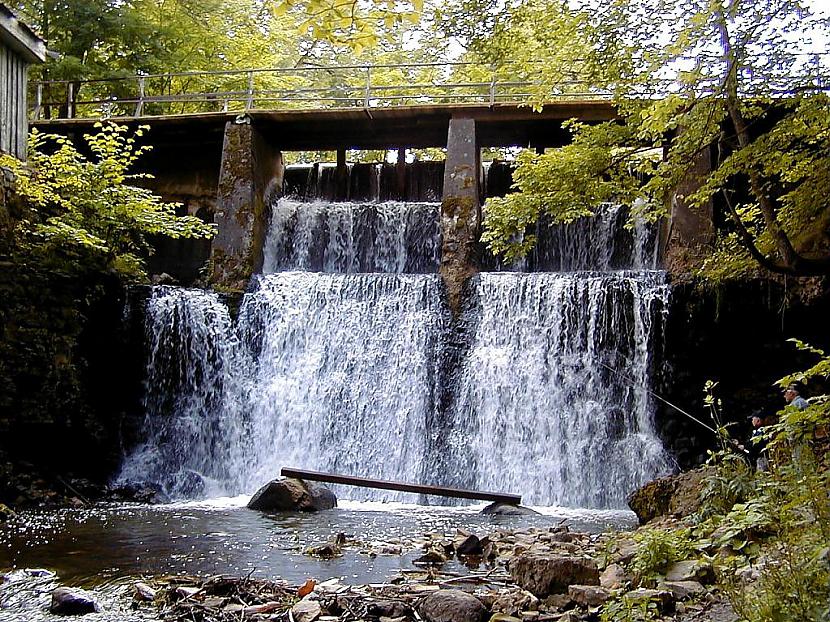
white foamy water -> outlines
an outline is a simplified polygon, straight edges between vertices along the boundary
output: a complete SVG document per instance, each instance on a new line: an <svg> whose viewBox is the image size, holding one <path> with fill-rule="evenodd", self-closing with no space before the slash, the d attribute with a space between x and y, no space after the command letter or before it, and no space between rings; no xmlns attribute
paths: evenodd
<svg viewBox="0 0 830 622"><path fill-rule="evenodd" d="M303 270L334 273L380 272L387 273L428 273L437 271L439 256L438 220L440 205L436 203L407 203L399 202L357 203L305 202L284 198L273 204L270 227L264 249L264 263L263 272L267 274L284 270Z"/></svg>
<svg viewBox="0 0 830 622"><path fill-rule="evenodd" d="M597 219L546 230L532 265L553 267L557 272L481 273L473 279L463 317L451 319L436 270L439 244L437 203L324 203L282 199L275 204L265 252L265 273L245 296L236 320L216 293L155 287L147 308L147 337L149 345L146 440L126 459L119 479L156 482L175 498L227 497L250 492L279 474L284 466L390 480L515 493L534 506L624 508L627 493L672 467L655 432L650 388L657 372L669 292L663 271L641 269L657 262L654 228L623 229L624 209L610 205ZM356 501L425 502L412 494L336 486L338 496Z"/></svg>

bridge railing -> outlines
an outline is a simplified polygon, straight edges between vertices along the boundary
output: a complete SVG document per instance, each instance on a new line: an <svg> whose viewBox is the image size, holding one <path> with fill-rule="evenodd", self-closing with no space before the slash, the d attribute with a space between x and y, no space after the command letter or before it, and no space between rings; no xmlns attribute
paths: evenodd
<svg viewBox="0 0 830 622"><path fill-rule="evenodd" d="M413 105L521 103L540 96L540 77L526 67L502 66L498 67L470 62L321 66L304 66L289 68L259 68L224 71L197 71L141 75L95 80L33 82L31 117L35 120L114 117L140 117L215 112L244 112L257 109L362 108L366 109ZM610 99L611 92L586 83L577 65L555 77L556 87L543 94L546 100L579 99ZM824 91L829 88L827 54L810 54L799 70L800 82L805 88ZM642 96L659 97L685 89L681 80L667 78L647 85ZM750 72L744 82L749 88L775 95L776 81L767 76L757 80ZM780 83L783 90L790 88L792 76L781 74ZM703 89L716 90L718 77L713 76L711 85L704 84ZM551 75L545 75L546 82L551 84Z"/></svg>
<svg viewBox="0 0 830 622"><path fill-rule="evenodd" d="M32 119L154 116L170 114L247 111L259 109L358 108L379 108L397 106L460 103L496 104L521 102L531 97L538 84L523 73L474 63L455 62L370 65L304 66L293 68L265 68L225 71L200 71L143 75L99 80L34 82ZM565 76L559 89L561 97L597 98L608 97L608 93L581 83L575 70L572 76Z"/></svg>

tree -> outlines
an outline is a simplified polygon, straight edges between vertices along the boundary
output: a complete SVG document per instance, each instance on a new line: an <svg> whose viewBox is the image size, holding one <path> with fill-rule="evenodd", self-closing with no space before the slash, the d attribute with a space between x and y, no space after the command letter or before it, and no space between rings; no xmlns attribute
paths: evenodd
<svg viewBox="0 0 830 622"><path fill-rule="evenodd" d="M817 80L817 58L804 53L811 33L828 33L828 20L813 15L796 0L693 0L648 0L644 2L615 4L589 15L592 26L584 30L595 53L603 54L613 39L626 42L616 50L629 60L609 65L605 77L595 82L612 93L623 120L594 126L571 122L572 144L543 155L522 155L516 173L517 194L487 202L484 238L495 251L512 258L524 254L535 241L522 237L528 225L546 213L557 223L593 215L604 201L620 201L633 205L632 217L653 220L669 215L670 197L699 154L715 145L720 156L699 190L685 199L697 207L713 199L723 206L729 220L705 266L709 275L744 274L758 266L792 276L830 273L830 245L826 244L830 217L826 198L830 195L830 101ZM549 94L558 84L547 80L543 92Z"/></svg>
<svg viewBox="0 0 830 622"><path fill-rule="evenodd" d="M92 158L87 158L64 136L43 134L33 129L30 138L28 165L8 155L0 156L0 165L11 169L16 177L16 192L30 210L17 222L16 235L20 252L46 264L57 264L71 269L85 267L111 268L129 277L143 277L144 258L153 251L147 238L159 235L177 238L209 238L215 234L215 225L205 223L196 217L176 215L176 204L164 202L149 190L131 183L149 176L128 172L148 147L136 146L136 138L143 134L143 128L130 135L126 127L113 124L97 124L98 133L84 137Z"/></svg>

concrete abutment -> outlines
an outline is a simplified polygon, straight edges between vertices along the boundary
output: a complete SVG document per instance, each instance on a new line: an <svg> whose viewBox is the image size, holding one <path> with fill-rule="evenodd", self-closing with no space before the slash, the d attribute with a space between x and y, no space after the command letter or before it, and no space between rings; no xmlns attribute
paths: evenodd
<svg viewBox="0 0 830 622"><path fill-rule="evenodd" d="M241 290L245 288L252 275L261 270L266 232L270 218L269 209L271 202L281 192L284 169L282 154L268 142L246 116L226 123L218 187L215 220L219 228L211 252L211 284L222 289Z"/></svg>

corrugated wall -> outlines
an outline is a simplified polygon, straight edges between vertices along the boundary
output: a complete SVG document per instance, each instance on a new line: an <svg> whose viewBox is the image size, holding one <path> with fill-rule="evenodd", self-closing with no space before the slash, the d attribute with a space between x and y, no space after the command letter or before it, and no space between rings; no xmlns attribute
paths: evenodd
<svg viewBox="0 0 830 622"><path fill-rule="evenodd" d="M0 151L12 154L21 159L26 159L27 117L27 65L20 56L4 46L0 44Z"/></svg>

